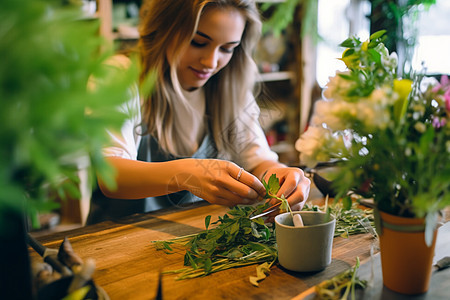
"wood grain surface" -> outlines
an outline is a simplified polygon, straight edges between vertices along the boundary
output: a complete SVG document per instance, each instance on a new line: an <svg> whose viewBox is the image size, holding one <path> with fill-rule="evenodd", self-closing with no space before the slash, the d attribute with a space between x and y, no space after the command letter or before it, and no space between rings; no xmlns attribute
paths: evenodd
<svg viewBox="0 0 450 300"><path fill-rule="evenodd" d="M213 221L227 212L229 208L205 203L199 203L191 206L138 215L115 221L109 221L65 232L58 233L37 238L47 247L58 249L64 237L68 237L75 251L82 259L93 258L96 262L96 270L94 274L94 281L105 290L111 299L155 299L159 272L183 268L184 252L169 254L156 250L152 241L165 239L199 232L204 229L204 220L207 215L211 215ZM227 270L199 278L184 280L175 280L176 275L163 275L162 279L163 299L290 299L324 280L332 277L354 265L356 256L365 261L370 255L370 250L373 240L371 234L361 234L344 238L338 237L334 239L331 265L321 272L311 273L298 273L289 271L276 264L272 267L268 277L257 288L249 282L249 276L256 276L256 265ZM41 259L30 247L30 254L33 260Z"/></svg>

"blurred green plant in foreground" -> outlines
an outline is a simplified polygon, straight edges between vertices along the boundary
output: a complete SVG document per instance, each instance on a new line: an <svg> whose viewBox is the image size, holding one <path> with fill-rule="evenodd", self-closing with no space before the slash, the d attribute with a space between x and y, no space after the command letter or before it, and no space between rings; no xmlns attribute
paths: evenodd
<svg viewBox="0 0 450 300"><path fill-rule="evenodd" d="M80 7L73 5L62 5L60 1L46 1L6 0L0 2L0 69L0 217L12 211L24 212L33 217L37 211L54 209L57 205L52 197L79 196L79 183L78 172L81 164L88 168L90 175L90 185L94 183L94 172L100 172L113 184L111 170L101 155L102 145L107 141L106 128L119 128L125 117L116 108L130 97L130 88L137 80L137 67L130 67L125 71L104 62L114 53L98 34L99 20L83 20ZM95 88L88 88L90 78L96 78ZM4 228L3 217L0 218L0 229ZM39 224L33 219L33 225Z"/></svg>

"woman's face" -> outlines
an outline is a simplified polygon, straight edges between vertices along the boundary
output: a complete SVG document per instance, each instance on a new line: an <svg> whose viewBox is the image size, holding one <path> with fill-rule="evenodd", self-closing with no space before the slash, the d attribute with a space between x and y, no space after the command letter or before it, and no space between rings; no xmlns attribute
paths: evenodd
<svg viewBox="0 0 450 300"><path fill-rule="evenodd" d="M200 19L198 28L196 33L190 44L182 54L177 69L178 78L183 89L190 90L201 87L207 82L209 78L218 72L227 65L231 58L234 50L240 43L245 26L246 21L240 12L233 8L207 8L204 12Z"/></svg>

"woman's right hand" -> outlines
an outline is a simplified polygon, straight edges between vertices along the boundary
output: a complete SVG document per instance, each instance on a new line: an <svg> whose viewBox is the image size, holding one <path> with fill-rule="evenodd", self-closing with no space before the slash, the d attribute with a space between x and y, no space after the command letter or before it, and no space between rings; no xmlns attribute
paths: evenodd
<svg viewBox="0 0 450 300"><path fill-rule="evenodd" d="M260 180L252 174L240 168L239 166L232 162L216 159L185 159L177 161L183 164L185 164L182 169L186 171L181 174L175 174L176 178L172 182L178 186L171 187L175 190L188 190L193 194L213 204L223 205L231 207L240 204L252 204L262 200L266 192L264 187Z"/></svg>

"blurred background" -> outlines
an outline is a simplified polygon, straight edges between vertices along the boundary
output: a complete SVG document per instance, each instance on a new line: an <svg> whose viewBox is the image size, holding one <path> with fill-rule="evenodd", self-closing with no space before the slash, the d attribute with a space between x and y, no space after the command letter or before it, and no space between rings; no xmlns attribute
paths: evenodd
<svg viewBox="0 0 450 300"><path fill-rule="evenodd" d="M445 0L273 0L257 0L265 26L262 38L254 56L260 70L263 93L257 98L261 109L260 120L270 145L279 155L282 162L294 166L300 166L298 154L294 147L295 142L308 125L314 103L321 98L322 91L328 80L337 70L345 70L345 65L339 59L343 51L339 44L349 36L356 35L365 40L374 32L385 28L388 32L388 38L385 43L389 50L397 52L399 59L399 74L408 74L414 71L423 71L428 75L438 77L443 74L450 74L450 60L446 57L450 52L450 1ZM126 53L135 47L138 39L139 11L143 0L82 0L80 6L86 19L100 20L99 34L107 40L118 53ZM41 229L33 233L36 235L84 225L86 215L89 208L89 197L85 199L70 199L63 204L59 210L41 216Z"/></svg>

